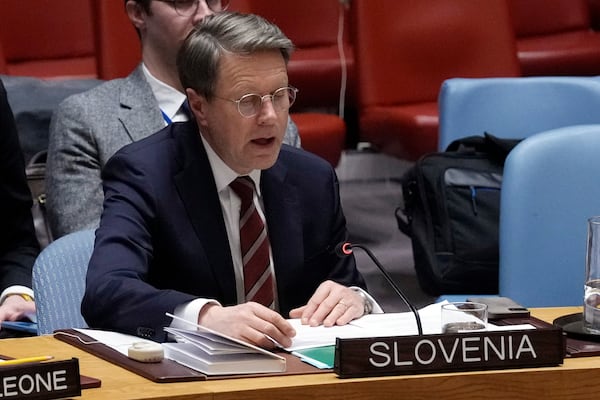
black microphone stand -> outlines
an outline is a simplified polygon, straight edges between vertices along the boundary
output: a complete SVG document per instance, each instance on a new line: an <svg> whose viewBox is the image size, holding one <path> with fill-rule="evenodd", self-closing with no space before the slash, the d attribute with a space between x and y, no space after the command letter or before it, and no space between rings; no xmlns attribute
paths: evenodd
<svg viewBox="0 0 600 400"><path fill-rule="evenodd" d="M407 298L397 286L393 280L374 255L368 248L360 244L349 244L351 248L359 248L366 252L367 254L382 273L388 282L405 303L410 309L414 315L417 324L418 334L423 335L422 325L420 317L417 310L411 302Z"/></svg>

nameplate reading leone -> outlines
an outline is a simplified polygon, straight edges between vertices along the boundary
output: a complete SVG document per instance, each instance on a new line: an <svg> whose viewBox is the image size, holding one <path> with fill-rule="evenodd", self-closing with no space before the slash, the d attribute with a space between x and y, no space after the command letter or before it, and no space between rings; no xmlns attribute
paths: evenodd
<svg viewBox="0 0 600 400"><path fill-rule="evenodd" d="M54 399L78 396L81 396L81 387L78 358L74 358L67 360L38 363L32 363L13 365L0 366L0 398L21 399Z"/></svg>
<svg viewBox="0 0 600 400"><path fill-rule="evenodd" d="M341 378L463 371L553 366L563 364L566 347L566 342L561 329L555 328L542 329L519 330L427 335L388 337L377 337L353 339L337 339L334 366L334 372Z"/></svg>

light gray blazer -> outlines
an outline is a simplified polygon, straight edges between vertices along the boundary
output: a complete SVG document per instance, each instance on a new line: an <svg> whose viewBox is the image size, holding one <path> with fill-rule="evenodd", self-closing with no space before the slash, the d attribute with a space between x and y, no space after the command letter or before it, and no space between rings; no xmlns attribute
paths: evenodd
<svg viewBox="0 0 600 400"><path fill-rule="evenodd" d="M70 96L59 105L51 119L46 176L47 206L49 222L55 238L77 230L94 228L98 226L103 207L103 191L101 177L101 170L112 155L123 146L155 133L164 127L164 120L150 86L145 78L140 65L127 78L108 81L88 91ZM300 143L297 128L290 118L284 142L300 148Z"/></svg>

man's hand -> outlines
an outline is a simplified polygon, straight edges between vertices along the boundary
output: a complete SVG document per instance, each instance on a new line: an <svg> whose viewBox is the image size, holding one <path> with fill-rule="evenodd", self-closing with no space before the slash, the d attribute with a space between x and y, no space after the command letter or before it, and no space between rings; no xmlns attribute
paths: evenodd
<svg viewBox="0 0 600 400"><path fill-rule="evenodd" d="M3 321L14 321L22 319L28 315L35 314L35 303L32 301L28 301L24 299L19 295L8 295L0 306L0 323Z"/></svg>
<svg viewBox="0 0 600 400"><path fill-rule="evenodd" d="M290 311L290 318L300 318L303 324L313 326L323 325L328 327L335 325L344 325L357 318L361 317L364 313L365 307L363 298L355 291L349 288L332 281L324 281L317 289L306 305Z"/></svg>
<svg viewBox="0 0 600 400"><path fill-rule="evenodd" d="M198 321L199 324L206 327L264 348L274 348L276 345L273 340L284 347L289 347L292 343L292 338L296 333L290 324L278 313L260 304L252 302L248 302L240 305L224 307L214 304L208 304L202 308Z"/></svg>

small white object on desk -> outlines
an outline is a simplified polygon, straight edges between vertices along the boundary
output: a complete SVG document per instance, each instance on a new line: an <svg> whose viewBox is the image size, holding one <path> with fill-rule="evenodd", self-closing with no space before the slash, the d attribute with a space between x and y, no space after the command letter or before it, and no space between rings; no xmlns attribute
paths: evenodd
<svg viewBox="0 0 600 400"><path fill-rule="evenodd" d="M164 357L164 352L162 344L143 341L132 343L132 345L128 348L128 357L137 361L148 363L154 363L161 362Z"/></svg>

